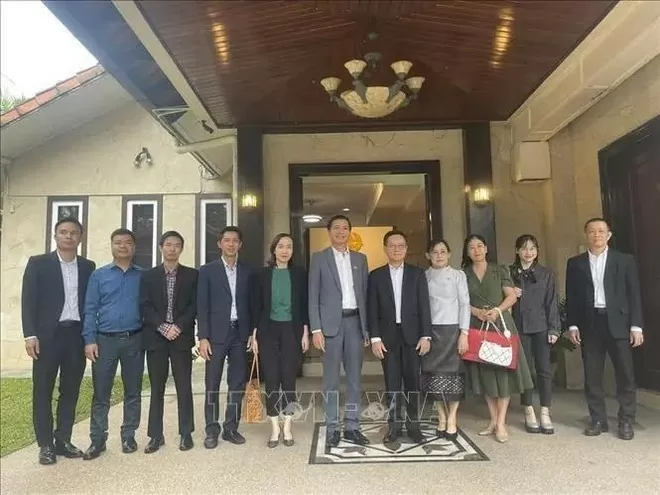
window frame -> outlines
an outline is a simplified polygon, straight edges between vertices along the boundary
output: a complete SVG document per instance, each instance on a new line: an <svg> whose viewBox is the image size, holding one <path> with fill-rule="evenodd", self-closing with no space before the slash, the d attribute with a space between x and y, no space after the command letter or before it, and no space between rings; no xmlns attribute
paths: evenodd
<svg viewBox="0 0 660 495"><path fill-rule="evenodd" d="M224 204L226 209L226 225L229 226L233 225L232 218L232 212L233 204L231 194L228 193L224 194L207 194L197 195L196 208L196 234L195 238L196 244L196 256L195 261L198 268L207 263L205 258L206 252L206 205L213 204Z"/></svg>
<svg viewBox="0 0 660 495"><path fill-rule="evenodd" d="M134 206L147 205L152 205L154 213L153 223L154 227L152 237L152 267L158 266L161 262L161 257L158 244L162 229L162 195L145 195L141 196L122 196L122 221L121 223L123 227L133 231L132 216Z"/></svg>
<svg viewBox="0 0 660 495"><path fill-rule="evenodd" d="M57 212L60 206L78 206L80 213L78 219L83 226L83 231L77 253L80 256L86 257L87 253L87 225L89 201L89 196L48 196L47 201L46 231L45 252L48 253L55 251L56 245L54 238L54 227L58 220Z"/></svg>

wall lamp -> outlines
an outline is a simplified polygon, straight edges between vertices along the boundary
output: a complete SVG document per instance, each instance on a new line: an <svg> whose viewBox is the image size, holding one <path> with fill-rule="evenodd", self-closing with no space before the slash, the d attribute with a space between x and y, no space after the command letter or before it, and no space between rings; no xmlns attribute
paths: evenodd
<svg viewBox="0 0 660 495"><path fill-rule="evenodd" d="M485 206L491 202L491 190L486 187L480 187L473 190L473 199L474 203L478 206Z"/></svg>
<svg viewBox="0 0 660 495"><path fill-rule="evenodd" d="M258 204L258 200L255 194L244 194L241 199L241 207L246 208L256 208Z"/></svg>

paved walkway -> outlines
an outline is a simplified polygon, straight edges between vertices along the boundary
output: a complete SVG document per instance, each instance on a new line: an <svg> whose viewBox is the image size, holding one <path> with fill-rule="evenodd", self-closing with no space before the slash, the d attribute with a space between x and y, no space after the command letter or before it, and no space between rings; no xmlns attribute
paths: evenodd
<svg viewBox="0 0 660 495"><path fill-rule="evenodd" d="M203 446L203 367L195 366L195 448L188 452L179 452L176 425L176 401L173 395L167 397L165 406L166 446L154 455L142 454L146 442L146 421L149 401L147 396L143 401L143 422L137 437L140 451L129 455L121 454L118 435L122 414L121 404L111 409L108 451L95 461L59 459L56 466L42 466L37 463L37 447L33 445L1 459L0 477L2 493L218 493L334 493L341 492L436 493L440 492L501 493L660 493L660 412L640 407L635 441L620 441L612 432L596 438L587 438L581 434L587 409L580 392L564 392L556 394L553 418L557 432L554 436L528 435L522 429L522 409L513 405L510 416L509 443L500 445L491 438L478 437L475 432L485 424L486 408L479 400L469 401L462 410L461 427L491 460L484 462L464 462L362 465L308 465L314 425L311 419L295 425L296 446L268 449L265 445L269 432L268 424L240 426L248 442L239 447L222 442L215 451L207 451ZM75 426L73 442L84 450L88 445L88 420ZM300 380L300 390L315 390L321 383L317 379ZM610 414L616 414L614 403L610 401Z"/></svg>

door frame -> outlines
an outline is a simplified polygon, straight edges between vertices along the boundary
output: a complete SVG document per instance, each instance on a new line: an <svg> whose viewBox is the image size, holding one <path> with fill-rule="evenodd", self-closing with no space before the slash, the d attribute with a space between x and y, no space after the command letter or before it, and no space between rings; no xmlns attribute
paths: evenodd
<svg viewBox="0 0 660 495"><path fill-rule="evenodd" d="M310 254L307 249L306 235L303 227L302 213L304 208L303 193L303 177L328 176L399 174L421 174L425 176L425 187L427 222L427 239L442 238L443 229L442 222L441 181L441 162L437 160L407 160L403 161L353 162L321 163L289 163L289 196L290 218L290 231L294 239L294 261L303 266L308 266Z"/></svg>
<svg viewBox="0 0 660 495"><path fill-rule="evenodd" d="M632 131L618 139L598 152L602 207L603 215L609 222L613 230L613 234L611 244L614 248L632 253L637 259L637 235L634 222L630 222L627 214L633 215L633 208L630 201L631 189L629 174L626 173L628 193L628 200L627 211L619 211L613 198L612 186L617 182L615 178L622 165L616 161L622 153L630 153L638 143L645 139L657 139L660 134L660 114ZM639 386L660 391L660 372L646 368L646 360L642 354L641 359L634 358L636 380ZM632 352L638 355L645 352L643 347ZM627 235L617 235L624 231ZM639 272L644 268L638 267Z"/></svg>

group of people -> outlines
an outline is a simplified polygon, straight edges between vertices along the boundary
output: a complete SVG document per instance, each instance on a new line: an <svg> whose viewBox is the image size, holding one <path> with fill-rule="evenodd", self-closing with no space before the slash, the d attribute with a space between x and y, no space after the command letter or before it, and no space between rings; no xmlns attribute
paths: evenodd
<svg viewBox="0 0 660 495"><path fill-rule="evenodd" d="M450 267L451 249L446 240L431 241L426 255L431 267L425 270L406 262L407 236L397 229L387 233L382 242L389 263L370 272L365 255L347 248L352 227L347 215L335 215L326 225L331 246L311 256L309 271L293 265L293 240L290 234L278 234L270 244L267 266L257 270L239 259L243 238L239 227L225 227L217 236L221 258L194 270L179 263L185 240L177 231L166 231L160 238L162 264L147 270L134 265L135 235L128 229L117 229L110 235L113 262L100 268L77 253L84 229L76 218L60 219L54 228L55 252L29 258L23 279L22 312L26 351L33 360L33 417L41 464L55 464L58 455L93 460L106 450L110 400L118 363L124 388L124 417L120 432L123 453L136 452L135 433L140 423L145 354L151 386L146 453L154 453L164 444L163 425L164 392L171 365L177 395L180 450L192 449L194 427L191 376L196 327L199 354L205 361L205 448L216 449L219 439L242 445L246 440L238 431L243 396L248 378L248 351L261 358L266 394L266 411L272 428L267 447L294 446L292 426L296 402L296 378L309 343L322 352L326 448L336 447L342 439L362 446L371 442L360 430L362 363L366 346L382 361L388 408L388 429L382 441L387 446L404 434L416 444L425 441L420 428L421 406L429 396L436 401L438 415L437 435L452 440L458 436L457 410L467 391L485 396L491 420L479 435L493 435L500 443L508 440L506 416L511 396L521 394L527 432L554 433L550 412L552 384L550 349L562 332L553 271L538 263L538 241L529 234L516 240L516 261L506 268L489 261L486 240L473 234L464 241L461 271ZM585 375L585 391L592 421L584 433L592 437L608 430L602 382L605 355L609 353L616 370L620 438L632 439L635 410L635 387L631 349L643 343L640 296L633 257L607 248L611 233L606 220L596 217L584 225L589 251L570 259L567 266L566 313L569 339L582 346ZM492 327L519 336L521 344L515 369L461 359L469 349L468 332ZM93 399L90 426L91 445L84 453L71 443L73 420L87 358L92 362ZM228 390L223 424L219 424L219 390L226 361ZM342 432L339 405L340 372L342 365L346 375L346 398ZM532 404L533 381L530 370L535 368L541 406L539 422ZM60 379L56 425L53 429L52 397L58 371Z"/></svg>

